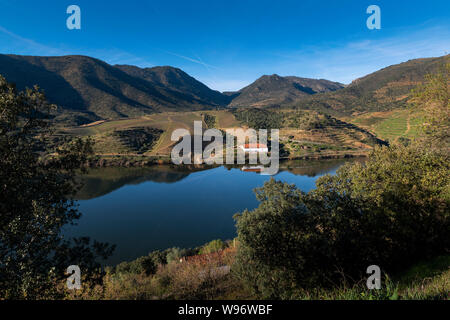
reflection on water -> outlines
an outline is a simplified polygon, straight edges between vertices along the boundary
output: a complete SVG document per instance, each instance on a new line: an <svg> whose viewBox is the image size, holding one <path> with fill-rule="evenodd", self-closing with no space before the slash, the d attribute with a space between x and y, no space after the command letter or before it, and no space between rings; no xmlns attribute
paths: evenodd
<svg viewBox="0 0 450 320"><path fill-rule="evenodd" d="M112 168L92 169L87 175L80 177L85 185L77 197L83 215L76 226L67 228L65 232L67 236L87 236L100 241L116 244L117 248L114 255L108 262L112 264L142 256L153 250L174 247L194 247L215 239L232 239L235 235L235 228L232 215L243 210L255 208L258 204L253 193L254 188L262 186L270 177L253 172L242 171L240 167L186 168L175 166L157 166L141 168ZM337 168L347 161L363 161L362 160L336 160L308 161L303 160L284 162L280 164L280 171L274 178L296 185L305 192L313 188L318 177L327 173L334 173Z"/></svg>

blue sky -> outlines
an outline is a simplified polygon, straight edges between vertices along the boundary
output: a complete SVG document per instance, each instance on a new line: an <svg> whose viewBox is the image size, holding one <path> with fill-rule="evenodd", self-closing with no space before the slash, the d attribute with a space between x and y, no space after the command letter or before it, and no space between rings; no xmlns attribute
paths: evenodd
<svg viewBox="0 0 450 320"><path fill-rule="evenodd" d="M357 78L387 66L420 57L441 56L450 52L450 0L430 0L424 1L408 0L371 1L359 0L322 1L302 0L236 0L183 0L131 0L123 1L89 0L42 0L38 1L0 0L0 52L27 55L55 55L78 54L93 56L112 64L132 64L144 67L167 65L178 67L214 89L222 91L239 89L265 74L293 75L305 77L321 78L348 83ZM71 4L79 5L82 14L81 30L68 30L66 26L67 8ZM373 3L381 8L381 30L369 30L366 26L366 8Z"/></svg>

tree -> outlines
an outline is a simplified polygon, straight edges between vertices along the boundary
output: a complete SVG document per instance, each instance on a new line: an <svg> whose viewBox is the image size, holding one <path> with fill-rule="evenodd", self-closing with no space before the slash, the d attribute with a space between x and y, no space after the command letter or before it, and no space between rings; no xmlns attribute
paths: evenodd
<svg viewBox="0 0 450 320"><path fill-rule="evenodd" d="M0 298L13 299L33 299L59 297L56 287L58 281L67 277L64 273L69 265L78 265L81 269L84 277L90 277L99 266L95 259L101 257L105 258L112 253L113 247L96 242L91 246L88 238L68 240L63 238L61 228L65 225L74 223L81 216L70 197L80 188L75 179L76 172L86 160L92 150L90 141L75 139L54 147L50 142L51 134L50 111L54 106L49 105L38 86L19 93L13 85L9 84L0 75Z"/></svg>
<svg viewBox="0 0 450 320"><path fill-rule="evenodd" d="M180 248L175 247L166 250L166 262L169 264L173 262L178 262L182 256L182 252L180 249Z"/></svg>
<svg viewBox="0 0 450 320"><path fill-rule="evenodd" d="M115 267L115 273L124 274L130 273L131 274L144 274L148 276L156 273L158 265L154 260L154 257L150 255L146 256L143 256L131 262L123 262L119 264Z"/></svg>
<svg viewBox="0 0 450 320"><path fill-rule="evenodd" d="M445 148L447 153L450 145L450 62L447 62L438 73L427 75L423 84L414 89L411 102L418 111L423 112L425 120L422 125L423 131L431 144L440 148Z"/></svg>
<svg viewBox="0 0 450 320"><path fill-rule="evenodd" d="M199 254L207 254L219 251L224 249L226 246L224 242L222 240L218 239L219 240L214 240L203 246L200 251Z"/></svg>
<svg viewBox="0 0 450 320"><path fill-rule="evenodd" d="M234 268L240 279L255 291L255 293L265 298L291 298L297 288L303 285L308 285L318 277L313 266L320 262L319 254L314 258L316 250L321 246L320 239L315 238L314 225L304 203L304 194L294 186L271 179L261 188L255 190L256 196L260 203L259 207L252 211L245 210L243 213L236 215L239 246Z"/></svg>
<svg viewBox="0 0 450 320"><path fill-rule="evenodd" d="M447 253L450 249L448 233L450 229L450 166L448 156L428 150L417 144L408 146L398 145L376 148L364 164L357 163L341 167L334 176L328 175L318 179L315 189L306 194L291 185L271 180L255 192L261 205L253 211L246 211L236 216L239 245L234 269L239 277L260 296L266 298L296 298L301 289L334 286L342 281L358 281L364 276L367 266L375 264L381 266L384 272L396 273L421 260Z"/></svg>

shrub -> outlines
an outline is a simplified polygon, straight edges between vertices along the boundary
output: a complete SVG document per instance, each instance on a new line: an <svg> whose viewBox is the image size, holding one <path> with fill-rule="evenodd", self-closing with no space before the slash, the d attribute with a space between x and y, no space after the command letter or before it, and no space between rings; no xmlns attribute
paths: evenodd
<svg viewBox="0 0 450 320"><path fill-rule="evenodd" d="M115 272L119 274L143 274L149 275L154 274L157 270L157 265L154 260L153 256L145 256L137 259L131 262L123 262L116 266Z"/></svg>
<svg viewBox="0 0 450 320"><path fill-rule="evenodd" d="M219 251L225 249L226 245L223 241L219 239L220 240L214 240L203 246L200 250L200 254L207 254Z"/></svg>
<svg viewBox="0 0 450 320"><path fill-rule="evenodd" d="M173 262L179 261L180 258L182 258L182 254L180 248L172 248L167 250L166 251L166 260L168 264L172 263Z"/></svg>
<svg viewBox="0 0 450 320"><path fill-rule="evenodd" d="M373 264L379 265L385 273L395 273L422 259L427 259L448 252L450 246L448 234L450 228L449 211L450 197L449 162L446 156L424 150L420 145L413 144L407 147L400 145L377 148L365 164L357 163L341 167L335 176L326 175L317 181L317 188L306 195L291 185L271 180L255 192L261 205L253 211L245 211L237 217L238 238L240 243L235 269L239 277L249 285L261 296L272 298L289 298L296 295L299 289L321 286L327 287L344 279L356 281L365 275L366 268Z"/></svg>

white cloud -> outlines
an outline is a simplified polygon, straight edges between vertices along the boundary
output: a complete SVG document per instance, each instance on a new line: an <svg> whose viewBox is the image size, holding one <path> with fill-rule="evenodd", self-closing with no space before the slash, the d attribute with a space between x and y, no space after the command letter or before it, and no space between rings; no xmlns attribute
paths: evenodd
<svg viewBox="0 0 450 320"><path fill-rule="evenodd" d="M435 27L424 30L405 34L394 37L380 39L355 41L335 47L309 48L295 52L285 52L277 55L281 58L274 66L280 73L317 78L323 78L346 83L390 65L397 64L411 59L440 56L450 53L450 29L442 27Z"/></svg>

